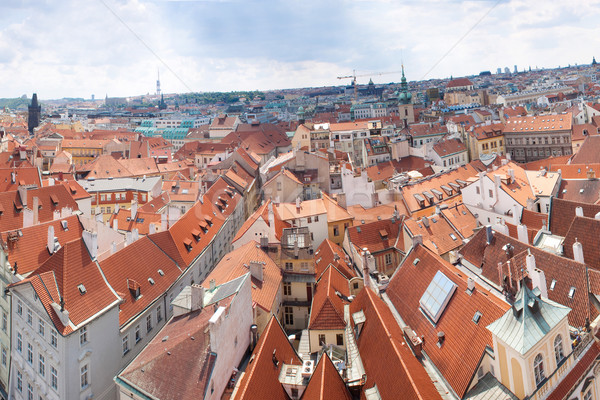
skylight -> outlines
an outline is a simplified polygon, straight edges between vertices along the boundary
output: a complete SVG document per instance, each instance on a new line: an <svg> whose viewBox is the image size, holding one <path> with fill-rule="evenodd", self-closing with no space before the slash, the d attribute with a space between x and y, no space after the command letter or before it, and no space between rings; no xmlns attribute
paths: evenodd
<svg viewBox="0 0 600 400"><path fill-rule="evenodd" d="M478 324L479 321L482 315L482 313L478 311L477 310L473 317L472 321L476 324Z"/></svg>
<svg viewBox="0 0 600 400"><path fill-rule="evenodd" d="M575 287L571 287L568 294L568 297L572 299L574 295L575 291Z"/></svg>
<svg viewBox="0 0 600 400"><path fill-rule="evenodd" d="M438 271L432 280L419 302L422 309L431 320L436 324L439 319L450 299L457 287L449 278L440 271Z"/></svg>
<svg viewBox="0 0 600 400"><path fill-rule="evenodd" d="M550 285L550 290L554 290L556 283L557 282L556 279L553 279Z"/></svg>
<svg viewBox="0 0 600 400"><path fill-rule="evenodd" d="M76 287L78 287L80 294L82 294L82 295L86 293L87 292L85 286L82 284L80 284Z"/></svg>

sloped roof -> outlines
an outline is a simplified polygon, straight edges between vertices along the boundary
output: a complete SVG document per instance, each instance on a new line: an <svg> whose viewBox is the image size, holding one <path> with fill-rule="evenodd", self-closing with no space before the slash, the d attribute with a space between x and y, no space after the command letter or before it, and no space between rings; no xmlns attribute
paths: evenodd
<svg viewBox="0 0 600 400"><path fill-rule="evenodd" d="M283 221L287 221L299 218L304 218L317 215L326 214L327 210L324 205L322 199L316 199L310 200L301 201L299 209L296 207L296 203L284 203L274 204L274 211Z"/></svg>
<svg viewBox="0 0 600 400"><path fill-rule="evenodd" d="M418 235L422 236L424 245L437 254L442 255L461 246L462 242L460 234L443 218L437 215L429 217L424 217L420 220L416 220L411 218L404 220L404 225L412 237Z"/></svg>
<svg viewBox="0 0 600 400"><path fill-rule="evenodd" d="M511 308L499 319L488 325L488 329L501 340L513 349L517 350L520 354L524 355L569 314L570 310L569 308L542 297L530 289L526 285L522 285L515 298L515 301Z"/></svg>
<svg viewBox="0 0 600 400"><path fill-rule="evenodd" d="M592 136L587 136L580 147L577 153L573 156L571 160L571 164L581 164L600 163L600 154L597 150L600 146L600 135L594 135Z"/></svg>
<svg viewBox="0 0 600 400"><path fill-rule="evenodd" d="M232 241L232 243L240 239L256 221L260 218L269 226L269 219L268 214L269 212L268 207L272 200L269 199L255 211L242 225L236 234Z"/></svg>
<svg viewBox="0 0 600 400"><path fill-rule="evenodd" d="M466 277L455 267L445 261L422 245L417 245L407 256L392 278L386 292L394 306L408 326L416 332L417 336L424 336L424 350L460 399L464 396L479 365L482 356L487 346L492 347L492 334L485 328L488 324L500 318L509 307L508 304L489 294L476 283L474 292L468 295ZM420 310L419 302L434 277L439 270L458 287L435 325ZM444 332L445 338L443 345L437 346L438 332ZM478 310L482 314L478 323L473 322L473 317Z"/></svg>
<svg viewBox="0 0 600 400"><path fill-rule="evenodd" d="M365 399L364 390L377 386L378 390L383 399L442 399L423 366L415 357L406 343L402 331L388 306L370 288L363 288L350 305L350 314L362 311L365 316L365 321L357 341L358 350L368 378L361 394L361 398Z"/></svg>
<svg viewBox="0 0 600 400"><path fill-rule="evenodd" d="M157 232L161 226L161 214L141 211L138 209L135 219L131 219L131 209L118 209L117 213L112 213L109 220L109 226L114 228L114 221L117 221L118 226L118 230L129 232L133 232L133 229L137 229L139 234L144 235L149 235L150 224L154 224Z"/></svg>
<svg viewBox="0 0 600 400"><path fill-rule="evenodd" d="M312 301L309 325L309 330L341 330L345 329L346 325L344 318L344 304L348 304L336 293L340 293L347 298L350 294L348 281L344 275L330 264L321 276L317 283L315 292Z"/></svg>
<svg viewBox="0 0 600 400"><path fill-rule="evenodd" d="M357 276L351 265L346 264L346 255L342 248L329 239L325 239L318 247L314 254L315 264L315 269L317 280L324 273L327 267L331 264L348 279L350 279Z"/></svg>
<svg viewBox="0 0 600 400"><path fill-rule="evenodd" d="M585 263L590 267L600 271L600 248L598 245L598 237L600 237L600 220L593 218L576 216L571 224L563 242L564 256L574 260L573 244L577 241L582 244L584 259Z"/></svg>
<svg viewBox="0 0 600 400"><path fill-rule="evenodd" d="M250 272L250 262L259 262L263 263L263 280L261 281L252 276L252 301L267 312L276 311L272 309L282 282L282 274L281 270L268 255L260 247L256 241L250 241L241 247L226 254L205 279L202 285L208 288L211 280L215 280L217 285L225 283Z"/></svg>
<svg viewBox="0 0 600 400"><path fill-rule="evenodd" d="M274 315L272 317L260 338L246 369L245 373L242 377L232 398L237 400L244 399L253 400L263 398L267 398L275 400L288 400L289 398L283 387L279 381L279 374L284 362L287 364L301 365L302 362L289 341L286 334ZM277 364L273 361L275 357Z"/></svg>
<svg viewBox="0 0 600 400"><path fill-rule="evenodd" d="M87 177L100 178L109 178L130 177L134 175L119 161L114 158L110 155L100 155L92 161L75 169L79 172L88 172Z"/></svg>
<svg viewBox="0 0 600 400"><path fill-rule="evenodd" d="M340 206L338 203L325 193L322 193L322 197L321 199L327 211L327 217L328 223L347 220L352 220L355 218L347 212L347 210Z"/></svg>
<svg viewBox="0 0 600 400"><path fill-rule="evenodd" d="M69 312L69 320L76 326L84 322L112 304L116 304L119 299L105 281L100 270L90 257L82 238L65 244L51 257L47 260L27 278L14 286L31 282L56 328L61 334L66 335L76 330L70 325L64 326L51 305L53 303L60 304L60 297L64 298L65 309ZM80 292L79 285L83 285L85 293Z"/></svg>
<svg viewBox="0 0 600 400"><path fill-rule="evenodd" d="M433 145L433 149L441 158L448 156L458 153L462 152L466 152L467 150L466 146L458 139L454 138L454 139L443 140L438 142Z"/></svg>
<svg viewBox="0 0 600 400"><path fill-rule="evenodd" d="M41 184L39 172L37 167L28 167L22 166L18 168L0 168L0 192L12 191L17 190L20 185L36 185L38 188L42 186ZM14 172L14 184L12 176Z"/></svg>
<svg viewBox="0 0 600 400"><path fill-rule="evenodd" d="M166 293L167 289L171 286L180 275L182 271L172 260L147 237L143 237L100 262L100 266L106 279L113 289L123 297L124 302L120 304L119 323L122 326L141 312ZM134 281L139 285L141 296L136 299L129 287L128 281ZM159 270L163 272L162 276ZM154 283L150 282L151 278Z"/></svg>
<svg viewBox="0 0 600 400"><path fill-rule="evenodd" d="M403 224L403 217L393 223L391 219L378 221L350 227L347 230L348 234L353 245L360 249L365 247L372 253L386 250L392 248L400 249L403 245L401 238L402 232L401 228ZM381 231L387 232L386 238L382 238Z"/></svg>
<svg viewBox="0 0 600 400"><path fill-rule="evenodd" d="M579 360L567 375L560 381L556 387L548 396L545 400L562 400L566 398L580 381L588 372L598 359L600 355L600 347L598 343L594 341L592 345L584 355Z"/></svg>
<svg viewBox="0 0 600 400"><path fill-rule="evenodd" d="M478 224L477 220L464 204L457 204L441 210L442 216L450 223L451 227L459 233L462 238L470 238L474 234Z"/></svg>
<svg viewBox="0 0 600 400"><path fill-rule="evenodd" d="M342 400L353 400L344 382L333 363L325 351L319 361L302 396L302 400L327 400L331 399Z"/></svg>
<svg viewBox="0 0 600 400"><path fill-rule="evenodd" d="M600 205L589 204L566 200L562 199L552 198L550 210L550 230L553 234L565 237L576 215L576 208L581 207L583 211L583 215L586 217L594 218L597 213L600 212Z"/></svg>
<svg viewBox="0 0 600 400"><path fill-rule="evenodd" d="M446 87L449 88L459 87L466 86L473 86L473 83L467 78L458 78L450 81L446 84Z"/></svg>

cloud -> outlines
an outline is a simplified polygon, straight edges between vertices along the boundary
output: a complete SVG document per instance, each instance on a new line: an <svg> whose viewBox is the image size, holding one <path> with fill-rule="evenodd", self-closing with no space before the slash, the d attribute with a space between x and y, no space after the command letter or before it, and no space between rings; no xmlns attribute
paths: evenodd
<svg viewBox="0 0 600 400"><path fill-rule="evenodd" d="M589 63L600 41L598 24L598 2L579 0L573 2L509 1L358 1L346 0L289 2L285 1L186 1L102 0L87 2L72 0L23 1L0 5L0 76L3 80L1 98L37 91L41 98L112 96L138 95L154 91L157 68L160 68L163 91L171 92L288 88L310 86L339 85L336 76L349 74L356 68L357 73L398 71L403 61L409 79L460 76L517 64L520 69L535 65L551 67L571 63ZM374 82L399 81L400 75L374 75Z"/></svg>

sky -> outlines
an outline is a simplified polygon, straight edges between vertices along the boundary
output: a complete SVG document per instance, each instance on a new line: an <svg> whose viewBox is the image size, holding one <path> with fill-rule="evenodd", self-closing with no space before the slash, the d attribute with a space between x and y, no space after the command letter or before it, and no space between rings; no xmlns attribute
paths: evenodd
<svg viewBox="0 0 600 400"><path fill-rule="evenodd" d="M96 98L144 95L156 93L156 80L159 73L163 93L246 90L262 90L340 85L351 81L335 79L356 72L359 84L366 84L371 77L375 83L398 82L402 76L398 73L403 63L409 80L466 76L517 65L519 69L589 64L600 44L599 1L477 0L315 0L285 1L233 0L13 0L0 2L0 98L37 94L40 99L71 97Z"/></svg>

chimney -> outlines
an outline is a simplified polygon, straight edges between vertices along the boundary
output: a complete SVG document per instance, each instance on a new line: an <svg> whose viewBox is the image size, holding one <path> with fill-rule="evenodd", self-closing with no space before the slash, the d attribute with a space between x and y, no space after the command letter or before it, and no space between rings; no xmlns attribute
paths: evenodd
<svg viewBox="0 0 600 400"><path fill-rule="evenodd" d="M472 292L475 288L475 282L470 276L467 280L467 288L469 292Z"/></svg>
<svg viewBox="0 0 600 400"><path fill-rule="evenodd" d="M137 207L138 205L136 200L133 200L131 203L131 220L134 221L135 221L137 213Z"/></svg>
<svg viewBox="0 0 600 400"><path fill-rule="evenodd" d="M508 161L511 161L511 154L509 153L508 152L505 156Z"/></svg>
<svg viewBox="0 0 600 400"><path fill-rule="evenodd" d="M11 182L12 184L16 183L16 175L14 171L12 171L11 174Z"/></svg>
<svg viewBox="0 0 600 400"><path fill-rule="evenodd" d="M509 183L511 183L515 182L515 176L514 169L510 168L508 169L509 179Z"/></svg>
<svg viewBox="0 0 600 400"><path fill-rule="evenodd" d="M575 211L575 215L581 217L585 216L583 215L583 211L582 207L576 207Z"/></svg>
<svg viewBox="0 0 600 400"><path fill-rule="evenodd" d="M132 232L126 232L125 237L126 235L125 241L126 245L129 245L134 242L133 241Z"/></svg>
<svg viewBox="0 0 600 400"><path fill-rule="evenodd" d="M517 205L516 204L512 206L513 222L514 225L518 225L520 221L519 209Z"/></svg>
<svg viewBox="0 0 600 400"><path fill-rule="evenodd" d="M592 168L589 168L587 171L587 179L591 180L596 179L595 172Z"/></svg>
<svg viewBox="0 0 600 400"><path fill-rule="evenodd" d="M149 235L151 235L155 233L156 233L156 225L154 223L150 223L149 226Z"/></svg>
<svg viewBox="0 0 600 400"><path fill-rule="evenodd" d="M485 226L486 236L486 243L487 245L491 244L491 242L493 238L493 233L491 225L487 225Z"/></svg>
<svg viewBox="0 0 600 400"><path fill-rule="evenodd" d="M86 230L84 230L82 236L83 239L92 260L96 260L98 252L98 233Z"/></svg>
<svg viewBox="0 0 600 400"><path fill-rule="evenodd" d="M33 203L32 207L33 215L33 225L37 225L39 222L39 198L37 197L33 197Z"/></svg>
<svg viewBox="0 0 600 400"><path fill-rule="evenodd" d="M423 239L422 235L416 235L412 237L412 247L414 247L420 244L422 245L423 243Z"/></svg>
<svg viewBox="0 0 600 400"><path fill-rule="evenodd" d="M113 230L118 231L118 221L119 220L115 219L113 221Z"/></svg>
<svg viewBox="0 0 600 400"><path fill-rule="evenodd" d="M61 218L60 215L60 211L58 210L54 210L53 213L53 220L59 220Z"/></svg>
<svg viewBox="0 0 600 400"><path fill-rule="evenodd" d="M501 176L495 174L494 177L494 181L496 192L497 194L497 190L500 188L501 184Z"/></svg>
<svg viewBox="0 0 600 400"><path fill-rule="evenodd" d="M261 283L263 280L263 263L259 261L250 261L250 267L249 265L250 272L252 277L260 281Z"/></svg>
<svg viewBox="0 0 600 400"><path fill-rule="evenodd" d="M573 246L573 252L575 262L584 263L584 258L582 245L581 243L577 241L577 237Z"/></svg>
<svg viewBox="0 0 600 400"><path fill-rule="evenodd" d="M190 311L195 311L204 307L204 300L205 288L198 284L191 284L191 307Z"/></svg>
<svg viewBox="0 0 600 400"><path fill-rule="evenodd" d="M494 231L505 235L505 236L509 236L509 231L508 227L503 219L499 219L498 223L495 224L493 228Z"/></svg>
<svg viewBox="0 0 600 400"><path fill-rule="evenodd" d="M427 228L431 227L430 226L428 218L425 216L423 217L422 217L421 221L423 225Z"/></svg>
<svg viewBox="0 0 600 400"><path fill-rule="evenodd" d="M22 204L25 208L27 205L27 188L24 186L19 186L18 189L19 196Z"/></svg>
<svg viewBox="0 0 600 400"><path fill-rule="evenodd" d="M23 228L29 227L33 225L34 218L33 211L28 208L24 208L23 211Z"/></svg>
<svg viewBox="0 0 600 400"><path fill-rule="evenodd" d="M48 229L47 238L47 248L50 254L53 254L55 250L55 246L54 239L55 238L54 231L54 227L53 225L49 225Z"/></svg>
<svg viewBox="0 0 600 400"><path fill-rule="evenodd" d="M539 287L542 297L547 298L547 289L545 275L543 271L536 268L535 258L534 257L528 249L528 254L526 257L527 272L532 281L532 288Z"/></svg>
<svg viewBox="0 0 600 400"><path fill-rule="evenodd" d="M528 234L526 225L520 224L517 226L518 240L521 241L523 243L528 244Z"/></svg>
<svg viewBox="0 0 600 400"><path fill-rule="evenodd" d="M138 240L139 238L139 230L136 228L135 227L132 231L132 242L134 242Z"/></svg>
<svg viewBox="0 0 600 400"><path fill-rule="evenodd" d="M117 247L115 242L113 241L111 244L111 254L113 254L117 252Z"/></svg>
<svg viewBox="0 0 600 400"><path fill-rule="evenodd" d="M215 289L216 287L216 281L213 279L212 278L209 282L209 287L211 291Z"/></svg>
<svg viewBox="0 0 600 400"><path fill-rule="evenodd" d="M337 202L339 206L345 209L347 208L346 195L345 193L338 193L337 196Z"/></svg>
<svg viewBox="0 0 600 400"><path fill-rule="evenodd" d="M162 213L164 214L161 214L161 231L166 231L168 228L167 217L166 213Z"/></svg>
<svg viewBox="0 0 600 400"><path fill-rule="evenodd" d="M297 197L296 200L296 210L299 214L301 206L301 202L300 197Z"/></svg>

